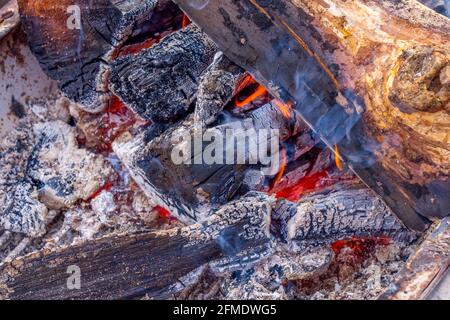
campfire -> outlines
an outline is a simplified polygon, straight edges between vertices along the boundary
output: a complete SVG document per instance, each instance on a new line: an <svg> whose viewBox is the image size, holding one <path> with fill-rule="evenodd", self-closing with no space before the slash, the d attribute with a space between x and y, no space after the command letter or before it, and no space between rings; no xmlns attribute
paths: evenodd
<svg viewBox="0 0 450 320"><path fill-rule="evenodd" d="M444 297L450 258L449 196L450 152L450 23L444 1L283 0L275 1L184 0L70 1L0 0L0 80L8 105L0 105L8 113L0 128L0 299L420 299ZM27 74L16 81L8 76L21 68ZM25 90L20 94L10 89L22 82ZM46 90L31 90L47 82Z"/></svg>

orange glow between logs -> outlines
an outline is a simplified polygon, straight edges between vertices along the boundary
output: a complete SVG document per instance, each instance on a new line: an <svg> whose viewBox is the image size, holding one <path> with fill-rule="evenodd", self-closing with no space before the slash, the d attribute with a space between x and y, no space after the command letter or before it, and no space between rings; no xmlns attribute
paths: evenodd
<svg viewBox="0 0 450 320"><path fill-rule="evenodd" d="M336 167L341 171L345 170L344 169L344 167L340 159L339 149L337 144L334 145L335 159Z"/></svg>

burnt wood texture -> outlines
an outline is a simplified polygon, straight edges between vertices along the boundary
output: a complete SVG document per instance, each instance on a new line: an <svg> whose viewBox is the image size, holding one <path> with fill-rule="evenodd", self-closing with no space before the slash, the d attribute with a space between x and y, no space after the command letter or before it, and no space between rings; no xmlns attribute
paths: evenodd
<svg viewBox="0 0 450 320"><path fill-rule="evenodd" d="M415 1L403 0L398 1L290 0L271 1L251 0L208 1L200 10L186 0L176 0L189 17L207 33L230 59L248 71L273 94L287 102L293 103L306 122L318 133L328 146L338 145L341 156L367 185L379 194L408 227L424 231L430 217L442 217L450 214L449 147L449 88L450 54L448 46L450 38L450 20Z"/></svg>
<svg viewBox="0 0 450 320"><path fill-rule="evenodd" d="M116 60L112 65L110 83L111 90L143 118L161 122L176 120L185 115L191 104L195 99L201 74L211 63L217 50L215 44L196 26L192 24L184 29L167 36L158 44L141 52L134 57L125 56Z"/></svg>
<svg viewBox="0 0 450 320"><path fill-rule="evenodd" d="M98 0L94 1L82 0L41 1L27 0L18 0L19 10L23 28L27 35L30 48L37 58L43 69L52 79L56 80L60 89L71 99L81 104L89 111L98 111L102 109L109 98L109 94L106 79L108 75L109 63L116 54L121 45L132 36L141 23L150 17L153 10L158 4L158 0ZM169 1L161 0L160 3Z"/></svg>
<svg viewBox="0 0 450 320"><path fill-rule="evenodd" d="M256 194L229 204L220 210L212 217L202 223L183 228L132 235L123 235L108 237L62 249L44 251L20 258L8 263L4 266L0 276L0 297L11 299L108 299L133 298L145 295L154 298L170 298L170 287L176 284L177 280L210 261L224 259L232 259L240 254L249 257L255 257L269 249L269 225L271 209L266 195ZM80 271L80 290L70 290L67 285L70 274L70 266L77 266Z"/></svg>
<svg viewBox="0 0 450 320"><path fill-rule="evenodd" d="M356 235L369 237L386 235L396 241L408 242L415 238L415 234L406 229L372 191L362 187L358 182L350 182L329 190L304 196L297 204L282 200L277 200L262 193L250 193L241 199L225 205L205 221L188 227L146 233L111 236L69 247L38 252L6 262L0 272L0 298L9 299L109 299L138 298L145 295L150 298L170 298L191 281L195 281L195 272L207 264L222 270L255 262L272 253L276 237L287 243L295 242L299 247L319 246ZM70 278L69 267L74 265L80 267L81 283L80 290L68 290L67 283Z"/></svg>
<svg viewBox="0 0 450 320"><path fill-rule="evenodd" d="M113 144L113 149L141 188L152 201L168 210L176 217L187 224L201 221L215 210L237 196L243 195L238 192L245 182L246 173L253 168L259 172L266 167L269 178L271 173L269 167L280 162L278 150L272 150L273 145L278 148L279 140L284 141L297 134L309 135L307 127L295 112L292 118L286 118L276 106L270 103L250 112L245 118L234 118L225 111L213 126L206 128L198 128L196 122L192 118L172 126L156 138L148 137L153 128L129 140L116 140ZM273 162L262 164L258 154L264 147ZM266 129L267 134L257 136L261 129ZM279 135L271 135L271 129L278 130ZM215 156L210 158L215 162L204 160L211 154ZM255 187L249 191L261 191ZM279 171L274 170L272 177ZM260 177L264 178L263 172Z"/></svg>

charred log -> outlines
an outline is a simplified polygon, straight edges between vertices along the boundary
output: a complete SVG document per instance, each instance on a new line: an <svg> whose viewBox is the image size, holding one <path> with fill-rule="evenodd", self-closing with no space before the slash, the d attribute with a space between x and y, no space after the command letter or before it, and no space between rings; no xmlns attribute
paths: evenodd
<svg viewBox="0 0 450 320"><path fill-rule="evenodd" d="M92 1L82 0L73 1L65 0L56 2L49 1L18 0L22 25L27 34L30 47L40 63L44 71L53 79L57 81L60 88L68 97L84 106L87 111L98 111L103 108L109 96L106 78L108 74L108 64L118 48L139 28L139 24L150 17L153 9L157 4L158 0L129 0L125 1L107 0ZM162 0L161 3L169 2Z"/></svg>
<svg viewBox="0 0 450 320"><path fill-rule="evenodd" d="M209 261L231 258L246 251L246 256L255 258L268 250L270 245L269 232L269 222L271 209L265 195L253 195L236 202L230 203L201 224L196 224L185 228L132 235L126 235L109 237L52 252L40 252L12 261L3 267L0 282L0 297L11 299L105 299L134 298L146 295L152 298L166 298L170 297L178 279L196 270ZM67 273L74 264L80 268L82 284L80 290L68 290L67 285Z"/></svg>
<svg viewBox="0 0 450 320"><path fill-rule="evenodd" d="M157 45L140 53L132 58L128 57L120 58L113 63L110 84L111 90L118 96L130 107L142 117L159 122L163 122L175 120L186 114L197 93L201 75L211 63L216 52L216 48L213 42L195 25L191 25L186 28L168 36Z"/></svg>
<svg viewBox="0 0 450 320"><path fill-rule="evenodd" d="M416 235L405 228L397 219L386 206L373 192L354 181L350 181L346 183L336 185L326 190L306 196L297 203L281 200L276 205L272 214L272 232L279 235L284 242L294 242L304 248L326 244L351 237L372 237L383 236L408 243L416 239Z"/></svg>
<svg viewBox="0 0 450 320"><path fill-rule="evenodd" d="M246 119L232 118L226 114L216 126L202 130L197 128L194 121L189 120L171 127L158 137L148 142L145 133L129 141L116 141L113 146L115 152L127 167L134 179L149 197L183 221L189 223L200 221L213 210L231 200L240 188L246 172L251 169L261 170L263 166L278 165L279 158L274 149L273 162L262 165L258 158L258 152L265 149L271 155L272 146L278 148L279 140L283 141L305 129L304 124L298 116L288 119L272 103L252 112ZM260 129L266 129L266 135L257 135ZM276 135L271 135L270 129L279 130Z"/></svg>
<svg viewBox="0 0 450 320"><path fill-rule="evenodd" d="M450 30L449 20L415 1L343 1L339 0L315 1L299 1L283 0L276 3L253 0L210 2L201 10L194 10L186 0L175 0L188 14L218 45L229 58L250 72L276 96L287 102L296 102L295 107L329 147L338 144L341 158L348 162L365 183L378 193L394 212L411 228L423 231L427 224L426 217L445 216L450 213L450 203L447 196L450 190L449 171L448 124L450 120L448 110L450 95L447 75L450 61L448 46ZM422 75L415 80L416 73Z"/></svg>

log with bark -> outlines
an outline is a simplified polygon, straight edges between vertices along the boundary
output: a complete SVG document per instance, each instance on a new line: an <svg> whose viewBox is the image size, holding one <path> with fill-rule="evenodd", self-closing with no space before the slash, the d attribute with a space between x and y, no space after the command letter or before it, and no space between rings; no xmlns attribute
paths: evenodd
<svg viewBox="0 0 450 320"><path fill-rule="evenodd" d="M320 246L334 241L336 237L347 238L355 235L374 236L386 236L407 242L415 236L404 228L372 192L357 184L352 187L345 186L329 192L328 196L318 194L305 197L297 204L277 201L273 198L261 193L251 193L241 199L226 205L202 223L183 228L130 235L111 236L66 248L35 253L7 262L3 267L0 280L0 297L11 299L84 299L88 298L103 299L136 298L146 295L151 298L168 298L181 289L179 279L194 281L199 272L205 264L212 263L217 270L228 270L258 261L272 252L270 228L275 236L301 244ZM70 266L80 267L81 285L80 290L69 290L66 284L72 273L67 273ZM272 226L275 222L280 226L291 225L282 232ZM279 224L280 217L285 217L288 224ZM323 218L316 221L309 219L319 215ZM347 201L356 195L355 201Z"/></svg>
<svg viewBox="0 0 450 320"><path fill-rule="evenodd" d="M442 217L450 214L449 192L450 154L449 142L450 110L450 54L448 46L450 38L450 21L415 1L405 0L396 1L292 0L269 1L251 0L208 1L200 11L187 0L176 0L189 17L203 29L229 58L248 71L272 93L286 102L292 103L306 121L331 148L337 143L342 159L349 162L352 168L365 183L379 194L389 206L411 229L424 230L430 217Z"/></svg>

